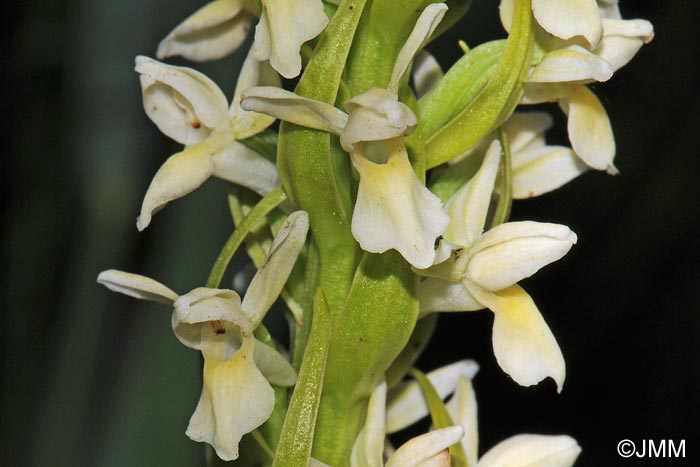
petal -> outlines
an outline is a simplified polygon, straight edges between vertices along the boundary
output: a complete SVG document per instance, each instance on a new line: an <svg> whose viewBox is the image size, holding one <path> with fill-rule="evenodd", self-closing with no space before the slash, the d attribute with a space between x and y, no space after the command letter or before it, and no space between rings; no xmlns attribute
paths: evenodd
<svg viewBox="0 0 700 467"><path fill-rule="evenodd" d="M201 287L193 290L177 299L174 304L174 309L171 321L173 330L177 338L186 346L198 350L202 349L202 332L209 329L220 328L225 323L230 323L239 329L244 338L252 334L253 328L249 318L241 309L240 298L238 294L232 290L207 288Z"/></svg>
<svg viewBox="0 0 700 467"><path fill-rule="evenodd" d="M443 233L449 222L449 218L443 210L441 201L422 184L413 171L408 159L403 142L399 141L400 148L392 152L386 164L376 164L360 156L353 155L352 162L360 174L360 179L357 198L352 220L352 233L365 251L381 253L394 248L412 265L420 269L426 268L433 264L435 253L434 247L436 238Z"/></svg>
<svg viewBox="0 0 700 467"><path fill-rule="evenodd" d="M498 444L484 454L478 463L478 467L571 467L582 450L574 439L565 435L556 436L527 434L522 434L507 439Z"/></svg>
<svg viewBox="0 0 700 467"><path fill-rule="evenodd" d="M386 401L387 384L383 380L372 393L368 404L366 420L365 424L358 435L352 449L350 467L383 467L383 455L385 435Z"/></svg>
<svg viewBox="0 0 700 467"><path fill-rule="evenodd" d="M613 71L615 71L628 63L636 54L643 44L647 43L653 39L653 26L648 21L642 20L623 20L603 19L604 34L603 38L594 53L609 63Z"/></svg>
<svg viewBox="0 0 700 467"><path fill-rule="evenodd" d="M97 282L105 286L110 290L140 299L158 302L171 305L179 296L172 290L160 283L147 277L117 270L112 269L101 272L98 276Z"/></svg>
<svg viewBox="0 0 700 467"><path fill-rule="evenodd" d="M245 4L244 0L215 0L202 7L180 24L162 40L157 49L157 57L161 59L178 55L193 61L203 61L219 59L235 51L244 41L255 16L244 8Z"/></svg>
<svg viewBox="0 0 700 467"><path fill-rule="evenodd" d="M398 385L390 392L387 408L387 423L386 427L387 433L393 433L411 425L429 414L429 410L422 392L417 382L412 381ZM459 379L463 377L471 379L478 372L479 366L474 360L461 360L428 373L427 376L441 398L443 399L456 390Z"/></svg>
<svg viewBox="0 0 700 467"><path fill-rule="evenodd" d="M509 146L514 159L519 152L529 147L534 142L542 139L545 132L553 126L553 119L549 113L536 111L534 112L516 112L505 122L504 127Z"/></svg>
<svg viewBox="0 0 700 467"><path fill-rule="evenodd" d="M562 186L588 170L590 168L578 158L571 148L560 146L543 146L534 149L512 154L513 173L512 184L512 195L514 199L524 199L537 196L554 190Z"/></svg>
<svg viewBox="0 0 700 467"><path fill-rule="evenodd" d="M253 278L248 288L242 303L242 308L251 318L252 324L256 327L277 298L283 288L301 250L304 245L309 226L308 214L304 211L296 211L287 218L274 239L264 263Z"/></svg>
<svg viewBox="0 0 700 467"><path fill-rule="evenodd" d="M434 3L427 6L420 15L411 33L399 52L392 71L392 75L389 84L388 91L398 95L399 82L416 53L430 37L443 18L448 8L446 4L442 3Z"/></svg>
<svg viewBox="0 0 700 467"><path fill-rule="evenodd" d="M322 0L262 0L263 11L255 33L255 42L253 48L256 59L260 61L269 60L272 66L282 75L287 78L293 78L301 72L301 62L300 51L302 44L315 37L321 33L328 23L328 18L324 12Z"/></svg>
<svg viewBox="0 0 700 467"><path fill-rule="evenodd" d="M140 215L137 220L137 227L139 231L144 230L150 223L153 214L162 208L168 203L181 197L193 191L200 186L212 175L214 168L212 154L216 149L215 143L211 138L172 156L163 164L154 177L147 191L142 204Z"/></svg>
<svg viewBox="0 0 700 467"><path fill-rule="evenodd" d="M272 384L285 387L293 386L296 382L297 375L294 369L285 357L274 348L261 342L256 340L254 359L256 365L268 381Z"/></svg>
<svg viewBox="0 0 700 467"><path fill-rule="evenodd" d="M281 87L279 76L271 67L268 62L258 62L253 56L250 50L241 68L229 112L232 129L237 140L241 140L259 133L268 127L274 122L275 118L261 113L245 111L240 105L241 95L244 90L256 86L262 86Z"/></svg>
<svg viewBox="0 0 700 467"><path fill-rule="evenodd" d="M523 289L516 285L497 292L489 292L470 281L465 281L471 293L482 303L494 312L494 320L492 341L495 355L500 366L514 381L523 386L533 386L547 377L553 378L557 385L558 392L561 392L565 377L565 363L558 344L533 301Z"/></svg>
<svg viewBox="0 0 700 467"><path fill-rule="evenodd" d="M446 204L446 209L450 217L450 223L443 237L452 243L463 246L468 247L482 234L496 177L498 173L501 154L501 144L495 139L488 150L481 167L471 180L451 197Z"/></svg>
<svg viewBox="0 0 700 467"><path fill-rule="evenodd" d="M533 82L569 82L593 80L602 82L612 78L613 70L608 62L578 45L570 45L570 46L547 53L542 60L532 71L526 81Z"/></svg>
<svg viewBox="0 0 700 467"><path fill-rule="evenodd" d="M448 449L444 449L426 460L420 463L417 467L452 467L450 451Z"/></svg>
<svg viewBox="0 0 700 467"><path fill-rule="evenodd" d="M429 277L421 282L419 286L419 301L421 313L436 312L450 312L473 311L479 310L485 307L476 301L465 287L462 282L453 282L433 277Z"/></svg>
<svg viewBox="0 0 700 467"><path fill-rule="evenodd" d="M190 145L201 141L207 137L213 129L225 126L227 121L227 99L217 85L206 76L190 68L167 65L144 56L137 56L135 69L140 75L144 109L146 113L162 132L181 144Z"/></svg>
<svg viewBox="0 0 700 467"><path fill-rule="evenodd" d="M341 146L348 152L352 151L354 145L360 142L387 140L410 134L414 131L417 124L417 118L410 108L397 100L396 95L384 89L376 88L371 88L367 91L354 97L346 102L345 107L349 114L347 122L340 136Z"/></svg>
<svg viewBox="0 0 700 467"><path fill-rule="evenodd" d="M251 335L243 339L243 345L230 359L226 359L222 351L225 347L219 339L211 336L203 340L204 368L204 384L200 401L190 421L186 434L195 441L203 441L212 445L221 459L232 460L238 458L238 445L242 436L263 424L269 417L274 407L274 393L270 385L254 363L254 340Z"/></svg>
<svg viewBox="0 0 700 467"><path fill-rule="evenodd" d="M476 466L478 455L478 428L477 405L475 393L470 378L461 376L458 381L454 395L446 405L449 414L453 422L464 427L465 433L461 441L465 453L468 466Z"/></svg>
<svg viewBox="0 0 700 467"><path fill-rule="evenodd" d="M616 149L614 135L606 111L594 93L584 85L572 86L566 98L560 100L561 107L568 116L568 134L573 149L579 157L591 167L598 170L606 170L613 174L618 172L613 164Z"/></svg>
<svg viewBox="0 0 700 467"><path fill-rule="evenodd" d="M416 93L416 97L420 98L428 92L441 80L444 75L443 71L436 59L431 54L422 49L416 56L414 62L412 71L414 86Z"/></svg>
<svg viewBox="0 0 700 467"><path fill-rule="evenodd" d="M244 90L242 94L241 107L246 110L262 113L299 125L328 132L339 135L347 123L348 114L328 104L299 96L291 92L275 87L254 87Z"/></svg>
<svg viewBox="0 0 700 467"><path fill-rule="evenodd" d="M386 464L386 467L417 467L445 449L459 441L464 433L463 427L456 425L427 433L410 440L399 448L389 459Z"/></svg>
<svg viewBox="0 0 700 467"><path fill-rule="evenodd" d="M602 35L602 22L596 0L532 0L533 13L539 25L548 32L562 39L569 39L579 36L583 36L591 46L596 46Z"/></svg>
<svg viewBox="0 0 700 467"><path fill-rule="evenodd" d="M241 143L234 141L224 146L213 155L213 175L217 177L248 188L263 196L267 194L280 184L278 173L275 164Z"/></svg>
<svg viewBox="0 0 700 467"><path fill-rule="evenodd" d="M469 252L470 258L467 269L468 278L489 291L502 290L532 275L543 267L563 257L577 241L576 235L566 226L557 224L523 221L500 224L483 235Z"/></svg>

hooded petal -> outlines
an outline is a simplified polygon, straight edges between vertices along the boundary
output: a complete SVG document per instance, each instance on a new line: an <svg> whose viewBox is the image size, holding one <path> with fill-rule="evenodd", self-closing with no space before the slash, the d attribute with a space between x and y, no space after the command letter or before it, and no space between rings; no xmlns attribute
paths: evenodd
<svg viewBox="0 0 700 467"><path fill-rule="evenodd" d="M414 131L417 124L417 118L410 108L397 100L396 94L381 88L370 88L369 90L347 101L345 107L349 114L347 122L340 136L341 146L348 152L353 151L353 146L358 143L363 142L388 140L410 134Z"/></svg>
<svg viewBox="0 0 700 467"><path fill-rule="evenodd" d="M475 393L470 378L461 376L458 381L454 395L446 405L449 414L453 422L464 427L465 433L461 441L465 453L468 466L476 466L478 457L478 428L477 405Z"/></svg>
<svg viewBox="0 0 700 467"><path fill-rule="evenodd" d="M272 66L283 76L287 78L293 78L301 72L301 62L300 51L302 44L315 37L321 33L328 23L328 18L324 12L322 0L262 0L263 11L255 33L255 41L252 49L256 59L260 61L269 60Z"/></svg>
<svg viewBox="0 0 700 467"><path fill-rule="evenodd" d="M137 227L140 232L150 224L152 215L168 203L181 197L193 191L206 181L212 174L214 170L212 155L218 148L216 142L210 138L200 143L170 157L160 168L151 182L143 201L140 215L137 220Z"/></svg>
<svg viewBox="0 0 700 467"><path fill-rule="evenodd" d="M244 139L261 132L268 127L274 122L275 118L261 113L246 111L240 105L242 92L251 87L260 86L281 87L279 76L269 64L269 62L260 62L254 59L252 49L248 54L242 66L238 79L231 105L228 112L231 120L231 126L234 132L235 137L239 140Z"/></svg>
<svg viewBox="0 0 700 467"><path fill-rule="evenodd" d="M210 329L203 329L202 334L202 350L204 357L204 383L200 400L187 429L186 434L193 440L206 442L213 446L220 458L227 461L238 458L238 445L242 436L263 424L269 417L274 407L274 393L270 385L254 363L254 339L251 334L243 335L241 347L231 356L230 335L234 330L226 329L224 333Z"/></svg>
<svg viewBox="0 0 700 467"><path fill-rule="evenodd" d="M457 425L433 431L417 437L410 440L400 447L387 461L386 467L417 467L435 464L423 464L453 444L458 443L464 433L463 427ZM436 465L446 465L444 463Z"/></svg>
<svg viewBox="0 0 700 467"><path fill-rule="evenodd" d="M543 29L557 37L564 39L569 39L582 35L590 45L596 47L602 35L602 21L596 0L532 0L533 13L537 22Z"/></svg>
<svg viewBox="0 0 700 467"><path fill-rule="evenodd" d="M137 56L135 69L140 75L144 109L148 116L164 134L184 145L192 145L208 137L213 129L224 127L227 123L227 99L217 85L206 76L190 68L167 65L144 56Z"/></svg>
<svg viewBox="0 0 700 467"><path fill-rule="evenodd" d="M405 72L416 53L430 37L443 18L448 8L445 3L434 3L429 5L423 10L406 42L402 47L398 55L393 68L388 90L396 95L398 94L399 81Z"/></svg>
<svg viewBox="0 0 700 467"><path fill-rule="evenodd" d="M365 251L381 253L394 248L412 265L420 269L426 268L433 264L435 257L435 239L443 233L449 222L449 218L442 208L442 204L439 198L433 194L419 181L410 164L402 141L398 141L386 164L376 164L359 155L352 155L353 164L360 174L360 179L357 198L352 220L352 233Z"/></svg>
<svg viewBox="0 0 700 467"><path fill-rule="evenodd" d="M560 99L560 105L568 117L568 133L573 149L579 157L591 167L598 170L606 170L613 174L618 172L613 163L616 149L614 135L605 109L593 92L583 85L571 86L566 98Z"/></svg>
<svg viewBox="0 0 700 467"><path fill-rule="evenodd" d="M202 350L203 340L203 335L210 330L222 331L226 329L226 323L237 327L244 339L248 336L252 335L253 327L248 316L241 310L240 298L238 294L231 290L199 287L193 290L177 299L174 304L174 309L171 321L173 330L177 338L186 346L198 350Z"/></svg>
<svg viewBox="0 0 700 467"><path fill-rule="evenodd" d="M304 245L309 226L308 214L304 211L296 211L289 216L278 232L271 246L265 262L260 268L252 280L245 295L242 305L243 310L250 316L254 326L258 324L275 301L283 288L301 250Z"/></svg>
<svg viewBox="0 0 700 467"><path fill-rule="evenodd" d="M523 199L537 196L554 190L562 186L588 170L590 168L578 158L571 148L560 146L541 146L516 153L512 152L512 195L514 199Z"/></svg>
<svg viewBox="0 0 700 467"><path fill-rule="evenodd" d="M348 117L346 113L329 104L302 97L281 88L269 87L255 87L244 90L242 94L241 107L245 110L263 113L291 123L340 135L347 122Z"/></svg>
<svg viewBox="0 0 700 467"><path fill-rule="evenodd" d="M419 286L419 301L421 313L436 312L450 312L473 311L479 310L485 307L476 301L466 288L462 282L453 282L433 277L429 277L421 282Z"/></svg>
<svg viewBox="0 0 700 467"><path fill-rule="evenodd" d="M451 457L450 453L448 449L444 449L426 460L420 463L417 467L452 467Z"/></svg>
<svg viewBox="0 0 700 467"><path fill-rule="evenodd" d="M520 152L530 148L533 144L536 146L544 145L544 133L553 126L553 121L552 117L549 113L536 111L534 112L515 112L511 116L503 125L513 158Z"/></svg>
<svg viewBox="0 0 700 467"><path fill-rule="evenodd" d="M386 402L386 396L387 386L385 381L382 381L372 393L368 405L365 425L360 431L353 446L350 463L350 467L383 467L383 457L385 434Z"/></svg>
<svg viewBox="0 0 700 467"><path fill-rule="evenodd" d="M644 20L632 20L604 19L603 22L604 33L603 38L598 46L595 50L596 54L609 63L613 71L615 71L628 63L640 49L642 45L650 42L653 38L654 33L652 24Z"/></svg>
<svg viewBox="0 0 700 467"><path fill-rule="evenodd" d="M514 381L523 386L533 386L548 376L554 379L560 393L565 379L565 363L558 344L533 301L523 289L516 285L497 292L489 292L470 281L465 281L471 294L495 313L492 339L495 356L500 366Z"/></svg>
<svg viewBox="0 0 700 467"><path fill-rule="evenodd" d="M526 434L522 434L507 439L498 444L484 454L478 463L478 467L571 467L582 450L574 439L566 435L555 436Z"/></svg>
<svg viewBox="0 0 700 467"><path fill-rule="evenodd" d="M445 205L450 218L449 226L443 236L449 242L466 247L471 246L481 234L484 227L494 185L498 171L501 154L501 144L495 139L488 150L481 167L471 180L451 197Z"/></svg>
<svg viewBox="0 0 700 467"><path fill-rule="evenodd" d="M387 408L387 422L386 427L387 433L393 433L411 425L430 413L421 389L416 381L411 381L397 386L390 393ZM441 398L445 398L456 390L459 379L464 377L470 379L479 371L479 365L474 360L462 360L433 371L426 375Z"/></svg>
<svg viewBox="0 0 700 467"><path fill-rule="evenodd" d="M485 233L474 245L469 252L470 258L467 268L467 277L488 291L502 290L532 275L543 267L563 257L577 241L576 235L567 226L556 224L523 221L501 224Z"/></svg>
<svg viewBox="0 0 700 467"><path fill-rule="evenodd" d="M246 146L236 141L232 141L215 152L212 159L213 167L212 175L248 188L263 196L267 194L278 186L280 182L276 165Z"/></svg>
<svg viewBox="0 0 700 467"><path fill-rule="evenodd" d="M161 59L178 55L193 61L203 61L219 59L235 51L244 41L255 17L246 0L215 0L202 7L180 24L163 39L157 48L157 57Z"/></svg>
<svg viewBox="0 0 700 467"><path fill-rule="evenodd" d="M532 71L526 81L533 82L571 82L592 80L602 82L612 78L613 70L607 61L582 47L577 45L570 46L549 52L544 56L542 60Z"/></svg>
<svg viewBox="0 0 700 467"><path fill-rule="evenodd" d="M135 298L163 303L168 305L173 303L179 297L176 293L162 284L150 278L143 276L112 269L101 272L98 276L97 282L105 286L109 289Z"/></svg>

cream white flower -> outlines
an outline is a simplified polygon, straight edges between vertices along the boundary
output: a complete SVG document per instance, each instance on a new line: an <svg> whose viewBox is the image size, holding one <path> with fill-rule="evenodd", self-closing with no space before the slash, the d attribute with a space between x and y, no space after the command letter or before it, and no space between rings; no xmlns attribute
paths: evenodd
<svg viewBox="0 0 700 467"><path fill-rule="evenodd" d="M545 140L545 132L551 128L553 123L552 117L546 112L516 112L502 125L510 148L512 175L512 198L517 199L525 199L541 195L557 189L591 168L582 161L570 147L547 144ZM497 136L493 133L466 155L485 152Z"/></svg>
<svg viewBox="0 0 700 467"><path fill-rule="evenodd" d="M349 153L353 164L360 176L359 188L352 221L352 233L364 250L379 253L395 248L409 263L418 268L427 268L435 259L434 242L447 226L450 220L443 210L439 198L430 192L418 178L410 165L403 138L413 132L418 122L410 108L398 101L399 82L416 52L430 36L448 8L443 3L430 4L420 16L413 31L399 53L392 72L391 80L387 89L372 88L346 102L347 114L329 104L313 101L279 89L259 87L246 90L242 102L243 108L263 113L304 126L330 132L339 136L342 147Z"/></svg>
<svg viewBox="0 0 700 467"><path fill-rule="evenodd" d="M251 23L255 20L255 9L252 0L214 0L202 7L171 31L159 44L156 56L160 59L178 55L193 61L205 61L219 59L237 50L244 41L251 27Z"/></svg>
<svg viewBox="0 0 700 467"><path fill-rule="evenodd" d="M488 151L481 168L471 181L453 195L446 205L452 221L442 237L454 251L447 261L420 272L429 277L420 284L419 297L421 312L446 311L472 311L488 308L494 312L493 341L494 352L501 368L518 383L525 386L533 385L547 377L552 377L561 391L565 376L565 365L561 352L555 339L531 298L517 283L546 265L564 256L576 241L576 236L567 226L529 221L504 223L484 233L484 227L496 176L498 171L501 149L498 141L494 141Z"/></svg>
<svg viewBox="0 0 700 467"><path fill-rule="evenodd" d="M561 0L553 2L533 0L533 11L539 25L552 36L545 34L539 35L538 48L542 57L531 72L524 89L523 104L535 104L545 102L558 102L568 117L568 131L573 150L588 165L597 170L606 170L614 175L617 171L613 163L615 153L615 141L607 113L597 97L586 87L586 83L608 81L615 71L630 61L644 43L651 41L653 37L653 26L646 20L621 20L616 1L574 0ZM513 0L502 0L500 9L502 22L507 29L512 20Z"/></svg>
<svg viewBox="0 0 700 467"><path fill-rule="evenodd" d="M252 51L256 59L260 61L269 60L271 65L283 76L287 78L292 78L300 74L301 68L301 60L300 51L302 44L312 39L321 33L328 23L328 19L324 12L322 0L262 0L262 13L255 34L255 40Z"/></svg>
<svg viewBox="0 0 700 467"><path fill-rule="evenodd" d="M278 173L274 164L237 141L258 133L268 127L275 119L268 116L244 111L240 106L240 94L244 88L262 83L279 84L277 76L266 63L259 63L249 55L244 63L230 108L219 87L203 74L189 68L167 65L146 57L140 56L136 58L136 70L140 75L144 108L147 114L163 133L186 146L184 150L170 157L157 172L145 196L137 223L138 230L143 230L149 225L153 214L168 203L195 190L212 175L249 188L264 196L279 184Z"/></svg>
<svg viewBox="0 0 700 467"><path fill-rule="evenodd" d="M467 372L457 364L448 365L428 374L429 378L438 391L440 397L444 399L451 395L446 407L453 423L464 428L464 434L460 440L469 466L486 467L571 467L581 450L574 439L566 435L556 436L529 434L516 435L501 442L488 451L479 459L478 454L478 410L476 396L473 389L472 380L478 366L475 362L468 361L475 370ZM391 433L405 427L427 415L425 403L416 382L405 383L414 387L416 393L408 404L407 397L395 398L396 391L389 395L388 409L386 416L387 432ZM439 388L436 382L435 374L443 375ZM391 409L400 400L401 411ZM406 424L407 419L412 421Z"/></svg>
<svg viewBox="0 0 700 467"><path fill-rule="evenodd" d="M432 431L414 438L410 440L397 449L384 464L384 446L386 435L385 425L387 417L386 410L386 383L382 381L373 392L369 401L365 424L358 435L353 448L350 463L351 467L425 467L438 466L447 467L451 466L448 448L459 441L464 434L464 428L458 425Z"/></svg>
<svg viewBox="0 0 700 467"><path fill-rule="evenodd" d="M192 440L207 442L215 448L218 456L227 461L238 458L238 445L242 436L264 423L274 408L274 393L269 383L288 387L295 383L296 375L291 366L281 354L271 347L256 341L253 332L279 294L303 245L308 228L308 217L305 212L299 211L289 216L274 240L265 264L255 276L243 301L235 291L223 289L197 288L181 296L151 278L116 270L100 272L97 281L112 290L137 298L165 303L174 306L171 322L175 335L185 346L201 351L204 358L203 387L199 402L190 420L186 433Z"/></svg>

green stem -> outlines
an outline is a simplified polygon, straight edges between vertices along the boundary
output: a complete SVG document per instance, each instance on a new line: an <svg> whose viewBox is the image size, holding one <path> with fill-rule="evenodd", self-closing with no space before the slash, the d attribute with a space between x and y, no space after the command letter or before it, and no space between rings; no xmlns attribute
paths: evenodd
<svg viewBox="0 0 700 467"><path fill-rule="evenodd" d="M505 130L500 126L497 133L502 148L501 161L501 170L499 186L499 199L490 228L492 228L507 221L510 215L512 204L512 169L510 145Z"/></svg>
<svg viewBox="0 0 700 467"><path fill-rule="evenodd" d="M240 245L246 237L257 225L262 219L287 198L282 187L278 187L262 198L258 203L241 222L224 245L213 266L205 287L214 288L219 288L224 274L232 258Z"/></svg>
<svg viewBox="0 0 700 467"><path fill-rule="evenodd" d="M330 319L328 307L323 291L319 287L314 300L314 309L310 335L294 392L291 398L274 461L273 467L293 467L308 466L311 454L317 414L321 396L330 341Z"/></svg>
<svg viewBox="0 0 700 467"><path fill-rule="evenodd" d="M435 429L440 429L452 426L454 425L445 405L433 385L424 373L414 368L410 372L418 384L429 408L432 422ZM453 467L468 467L464 449L461 443L458 442L449 447Z"/></svg>

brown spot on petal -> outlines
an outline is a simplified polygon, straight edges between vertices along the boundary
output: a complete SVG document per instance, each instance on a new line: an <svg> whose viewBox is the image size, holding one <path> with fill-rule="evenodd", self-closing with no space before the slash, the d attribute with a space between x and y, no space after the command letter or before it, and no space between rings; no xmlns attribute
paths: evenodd
<svg viewBox="0 0 700 467"><path fill-rule="evenodd" d="M201 126L201 122L195 120L190 123L193 128L195 129L199 129Z"/></svg>

